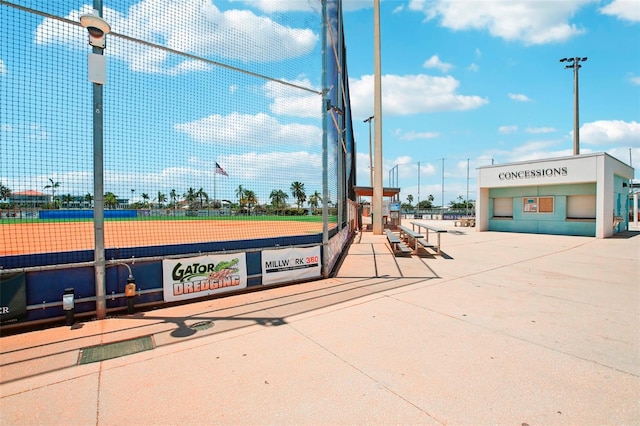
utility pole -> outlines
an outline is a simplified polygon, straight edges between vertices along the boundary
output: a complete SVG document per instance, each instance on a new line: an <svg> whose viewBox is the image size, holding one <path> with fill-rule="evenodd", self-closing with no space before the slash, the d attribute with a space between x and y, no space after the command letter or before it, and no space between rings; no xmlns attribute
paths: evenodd
<svg viewBox="0 0 640 426"><path fill-rule="evenodd" d="M585 62L589 58L585 57L582 58L578 57L574 57L570 58L564 58L560 59L561 63L567 62L571 65L565 65L565 70L570 68L574 70L574 138L573 151L574 155L579 155L579 76L579 70L582 66L579 62Z"/></svg>

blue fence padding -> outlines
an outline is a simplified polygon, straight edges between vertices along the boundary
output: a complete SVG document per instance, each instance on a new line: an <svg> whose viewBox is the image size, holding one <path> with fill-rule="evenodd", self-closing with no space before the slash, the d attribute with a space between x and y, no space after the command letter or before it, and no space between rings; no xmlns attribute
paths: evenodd
<svg viewBox="0 0 640 426"><path fill-rule="evenodd" d="M93 210L40 210L38 213L38 219L93 219ZM104 210L104 219L137 218L137 210Z"/></svg>
<svg viewBox="0 0 640 426"><path fill-rule="evenodd" d="M322 233L313 235L191 244L106 250L106 260L127 260L155 256L171 256L204 252L219 252L233 250L259 250L246 253L247 274L254 277L248 278L247 287L254 287L262 285L261 249L310 244L322 244ZM64 289L72 287L75 291L76 300L95 296L95 269L91 266L55 270L30 272L26 274L27 305L34 306L41 304L61 301ZM134 277L137 290L159 290L155 292L136 296L136 304L158 302L163 301L162 284L162 260L128 263ZM30 255L0 257L0 265L5 269L9 269L56 264L87 262L94 260L94 250L38 254ZM110 294L123 294L129 272L128 267L121 265L109 265L105 271L106 303L107 309L122 307L126 307L126 299L122 297L111 299ZM27 311L27 316L18 322L25 323L37 320L65 316L61 306L42 309L32 309ZM95 311L95 301L76 302L75 314ZM330 232L330 237L337 233L335 229Z"/></svg>

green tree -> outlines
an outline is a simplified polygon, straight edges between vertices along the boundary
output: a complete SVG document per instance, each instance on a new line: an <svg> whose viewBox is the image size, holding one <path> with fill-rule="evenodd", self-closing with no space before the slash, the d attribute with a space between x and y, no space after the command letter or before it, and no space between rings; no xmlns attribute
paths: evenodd
<svg viewBox="0 0 640 426"><path fill-rule="evenodd" d="M192 187L190 187L187 192L183 194L183 196L187 202L189 209L193 209L192 208L194 204L197 199L197 191Z"/></svg>
<svg viewBox="0 0 640 426"><path fill-rule="evenodd" d="M12 191L7 187L0 182L0 200L7 200L11 197Z"/></svg>
<svg viewBox="0 0 640 426"><path fill-rule="evenodd" d="M209 198L207 193L202 189L204 188L200 188L196 193L197 198L198 197L200 204L201 207L204 207L206 201L207 203L209 199Z"/></svg>
<svg viewBox="0 0 640 426"><path fill-rule="evenodd" d="M71 194L67 194L62 196L62 204L65 205L67 206L65 207L69 207L74 198L73 197Z"/></svg>
<svg viewBox="0 0 640 426"><path fill-rule="evenodd" d="M304 184L297 181L296 181L291 184L290 191L294 198L296 198L297 202L298 208L301 208L303 203L306 201L306 195L304 187Z"/></svg>
<svg viewBox="0 0 640 426"><path fill-rule="evenodd" d="M170 191L170 195L174 209L178 208L177 207L177 201L178 195L175 189L173 189Z"/></svg>
<svg viewBox="0 0 640 426"><path fill-rule="evenodd" d="M142 193L141 197L142 197L144 204L145 209L147 206L148 208L148 201L150 198L148 194L146 193Z"/></svg>
<svg viewBox="0 0 640 426"><path fill-rule="evenodd" d="M55 189L59 187L60 186L60 182L56 182L52 179L54 178L49 178L49 181L50 183L44 186L44 189L51 189L52 195L52 201L54 204L55 206Z"/></svg>
<svg viewBox="0 0 640 426"><path fill-rule="evenodd" d="M315 191L314 194L309 197L309 205L314 209L314 213L317 208L319 204L322 200L322 198L318 191Z"/></svg>
<svg viewBox="0 0 640 426"><path fill-rule="evenodd" d="M244 203L242 201L244 197L244 189L242 185L239 185L235 192L236 197L237 196L240 207L244 207Z"/></svg>
<svg viewBox="0 0 640 426"><path fill-rule="evenodd" d="M413 195L411 194L410 193L407 197L407 200L408 202L410 208L414 199Z"/></svg>
<svg viewBox="0 0 640 426"><path fill-rule="evenodd" d="M165 203L167 200L167 196L163 193L160 191L158 191L156 201L157 199L158 207L158 208L162 208L164 202Z"/></svg>
<svg viewBox="0 0 640 426"><path fill-rule="evenodd" d="M274 190L276 189L272 190L269 196L271 203L276 209L286 207L286 201L288 198L288 196L284 191L280 190Z"/></svg>
<svg viewBox="0 0 640 426"><path fill-rule="evenodd" d="M244 200L246 204L249 209L257 204L258 204L258 199L254 191L250 190L244 190Z"/></svg>
<svg viewBox="0 0 640 426"><path fill-rule="evenodd" d="M118 204L117 198L116 195L111 192L107 192L104 196L104 203L105 207L110 208L115 208Z"/></svg>
<svg viewBox="0 0 640 426"><path fill-rule="evenodd" d="M93 195L92 197L91 193L88 193L84 196L84 200L88 203L89 207L92 207Z"/></svg>

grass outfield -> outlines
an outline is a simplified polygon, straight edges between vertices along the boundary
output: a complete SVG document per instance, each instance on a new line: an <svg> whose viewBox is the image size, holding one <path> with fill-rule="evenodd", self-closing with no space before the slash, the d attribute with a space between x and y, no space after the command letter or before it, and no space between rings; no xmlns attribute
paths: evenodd
<svg viewBox="0 0 640 426"><path fill-rule="evenodd" d="M270 216L266 215L262 216L243 216L239 215L237 216L141 216L133 218L105 218L105 222L127 222L150 221L227 221L231 220L236 221L249 221L256 222L269 221L294 222L313 223L322 222L322 216ZM0 219L0 225L22 223L20 224L36 223L93 222L93 218L66 218L54 219L22 218L17 217L15 218L4 218ZM333 223L337 221L337 216L329 216L329 222Z"/></svg>

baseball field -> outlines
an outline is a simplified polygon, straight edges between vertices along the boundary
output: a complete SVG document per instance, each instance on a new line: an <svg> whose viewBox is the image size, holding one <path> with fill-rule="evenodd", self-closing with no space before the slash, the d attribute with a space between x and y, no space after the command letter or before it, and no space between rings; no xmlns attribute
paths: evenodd
<svg viewBox="0 0 640 426"><path fill-rule="evenodd" d="M256 217L212 218L185 218L157 219L151 218L127 220L105 220L104 225L105 248L124 248L253 239L314 234L322 232L322 219L316 216L295 217L257 216ZM94 249L94 225L92 220L77 221L59 221L32 219L27 220L2 219L0 223L0 256L90 250ZM333 228L336 223L330 223L328 227Z"/></svg>

